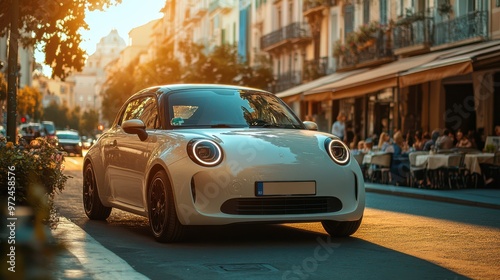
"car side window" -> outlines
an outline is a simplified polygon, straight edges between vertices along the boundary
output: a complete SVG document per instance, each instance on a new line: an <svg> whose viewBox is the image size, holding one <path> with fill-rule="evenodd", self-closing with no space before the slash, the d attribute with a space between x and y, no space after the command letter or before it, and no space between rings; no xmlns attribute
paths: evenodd
<svg viewBox="0 0 500 280"><path fill-rule="evenodd" d="M132 119L138 119L143 109L143 108L139 106L142 102L141 98L133 100L129 102L123 114L119 123L120 125L125 121Z"/></svg>
<svg viewBox="0 0 500 280"><path fill-rule="evenodd" d="M142 100L142 102L140 106L143 107L142 113L139 117L144 123L146 125L146 129L155 129L159 128L158 112L158 108L156 100L154 97L146 97L146 98Z"/></svg>

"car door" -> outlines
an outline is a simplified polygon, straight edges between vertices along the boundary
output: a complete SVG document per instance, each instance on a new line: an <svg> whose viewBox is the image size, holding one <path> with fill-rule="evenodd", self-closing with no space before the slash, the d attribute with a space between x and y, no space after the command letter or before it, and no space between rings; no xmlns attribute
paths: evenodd
<svg viewBox="0 0 500 280"><path fill-rule="evenodd" d="M158 124L158 109L156 97L152 95L145 95L130 101L127 106L114 131L113 136L107 138L106 148L111 156L108 161L108 170L111 193L114 200L132 208L136 207L143 208L143 187L145 186L147 162L151 154L149 148L152 137L147 137L149 138L142 142L136 134L128 134L120 127L124 121L132 119L140 119L145 123L148 133L153 133Z"/></svg>

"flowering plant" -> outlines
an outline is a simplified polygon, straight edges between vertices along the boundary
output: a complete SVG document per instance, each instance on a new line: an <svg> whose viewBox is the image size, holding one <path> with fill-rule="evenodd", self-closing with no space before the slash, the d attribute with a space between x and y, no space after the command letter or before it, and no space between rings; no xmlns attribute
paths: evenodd
<svg viewBox="0 0 500 280"><path fill-rule="evenodd" d="M385 26L381 25L378 21L373 21L369 23L359 26L357 30L346 35L344 46L339 39L337 40L333 48L333 56L337 58L350 54L355 55L359 52L368 47L371 46L378 36L378 32L386 32Z"/></svg>
<svg viewBox="0 0 500 280"><path fill-rule="evenodd" d="M1 191L0 196L3 200L13 196L15 197L15 204L21 206L28 206L34 209L34 213L41 213L41 219L52 227L56 226L57 220L56 213L53 202L55 194L63 190L66 182L69 177L63 174L64 166L64 157L62 153L53 142L44 138L38 138L32 141L28 144L21 138L18 145L11 142L7 142L5 138L0 137L0 180Z"/></svg>

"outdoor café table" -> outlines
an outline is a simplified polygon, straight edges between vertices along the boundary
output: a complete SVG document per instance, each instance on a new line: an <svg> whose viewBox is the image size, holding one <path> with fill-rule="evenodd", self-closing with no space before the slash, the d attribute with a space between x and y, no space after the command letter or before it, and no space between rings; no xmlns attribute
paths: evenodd
<svg viewBox="0 0 500 280"><path fill-rule="evenodd" d="M493 153L473 153L469 154L466 154L464 160L465 168L469 170L470 174L475 173L479 174L480 175L482 174L480 166L481 163L493 163L494 161L495 154Z"/></svg>
<svg viewBox="0 0 500 280"><path fill-rule="evenodd" d="M385 160L383 159L383 155L388 154L385 152L371 152L366 154L365 154L363 158L363 162L361 163L368 165L372 164L379 165L384 165L385 167Z"/></svg>
<svg viewBox="0 0 500 280"><path fill-rule="evenodd" d="M427 176L430 182L432 188L439 188L443 187L444 182L448 182L448 178L443 178L437 177L445 174L438 172L440 168L445 168L451 166L450 163L454 166L454 165L458 165L458 162L450 161L450 157L456 158L458 154L427 154L423 155L416 155L416 166L422 166L427 165Z"/></svg>

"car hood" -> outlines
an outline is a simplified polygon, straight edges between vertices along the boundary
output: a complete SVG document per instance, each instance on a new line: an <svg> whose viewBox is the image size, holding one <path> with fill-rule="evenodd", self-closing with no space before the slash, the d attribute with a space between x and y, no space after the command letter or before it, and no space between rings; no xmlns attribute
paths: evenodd
<svg viewBox="0 0 500 280"><path fill-rule="evenodd" d="M180 134L179 137L185 137L186 141L197 138L210 139L220 144L224 151L227 160L236 160L240 161L243 159L254 164L261 164L286 163L291 164L302 163L300 164L309 163L315 165L321 164L325 161L332 162L325 148L325 139L334 136L322 132L298 129L254 128L240 128L238 129L182 130L174 131L175 134Z"/></svg>

